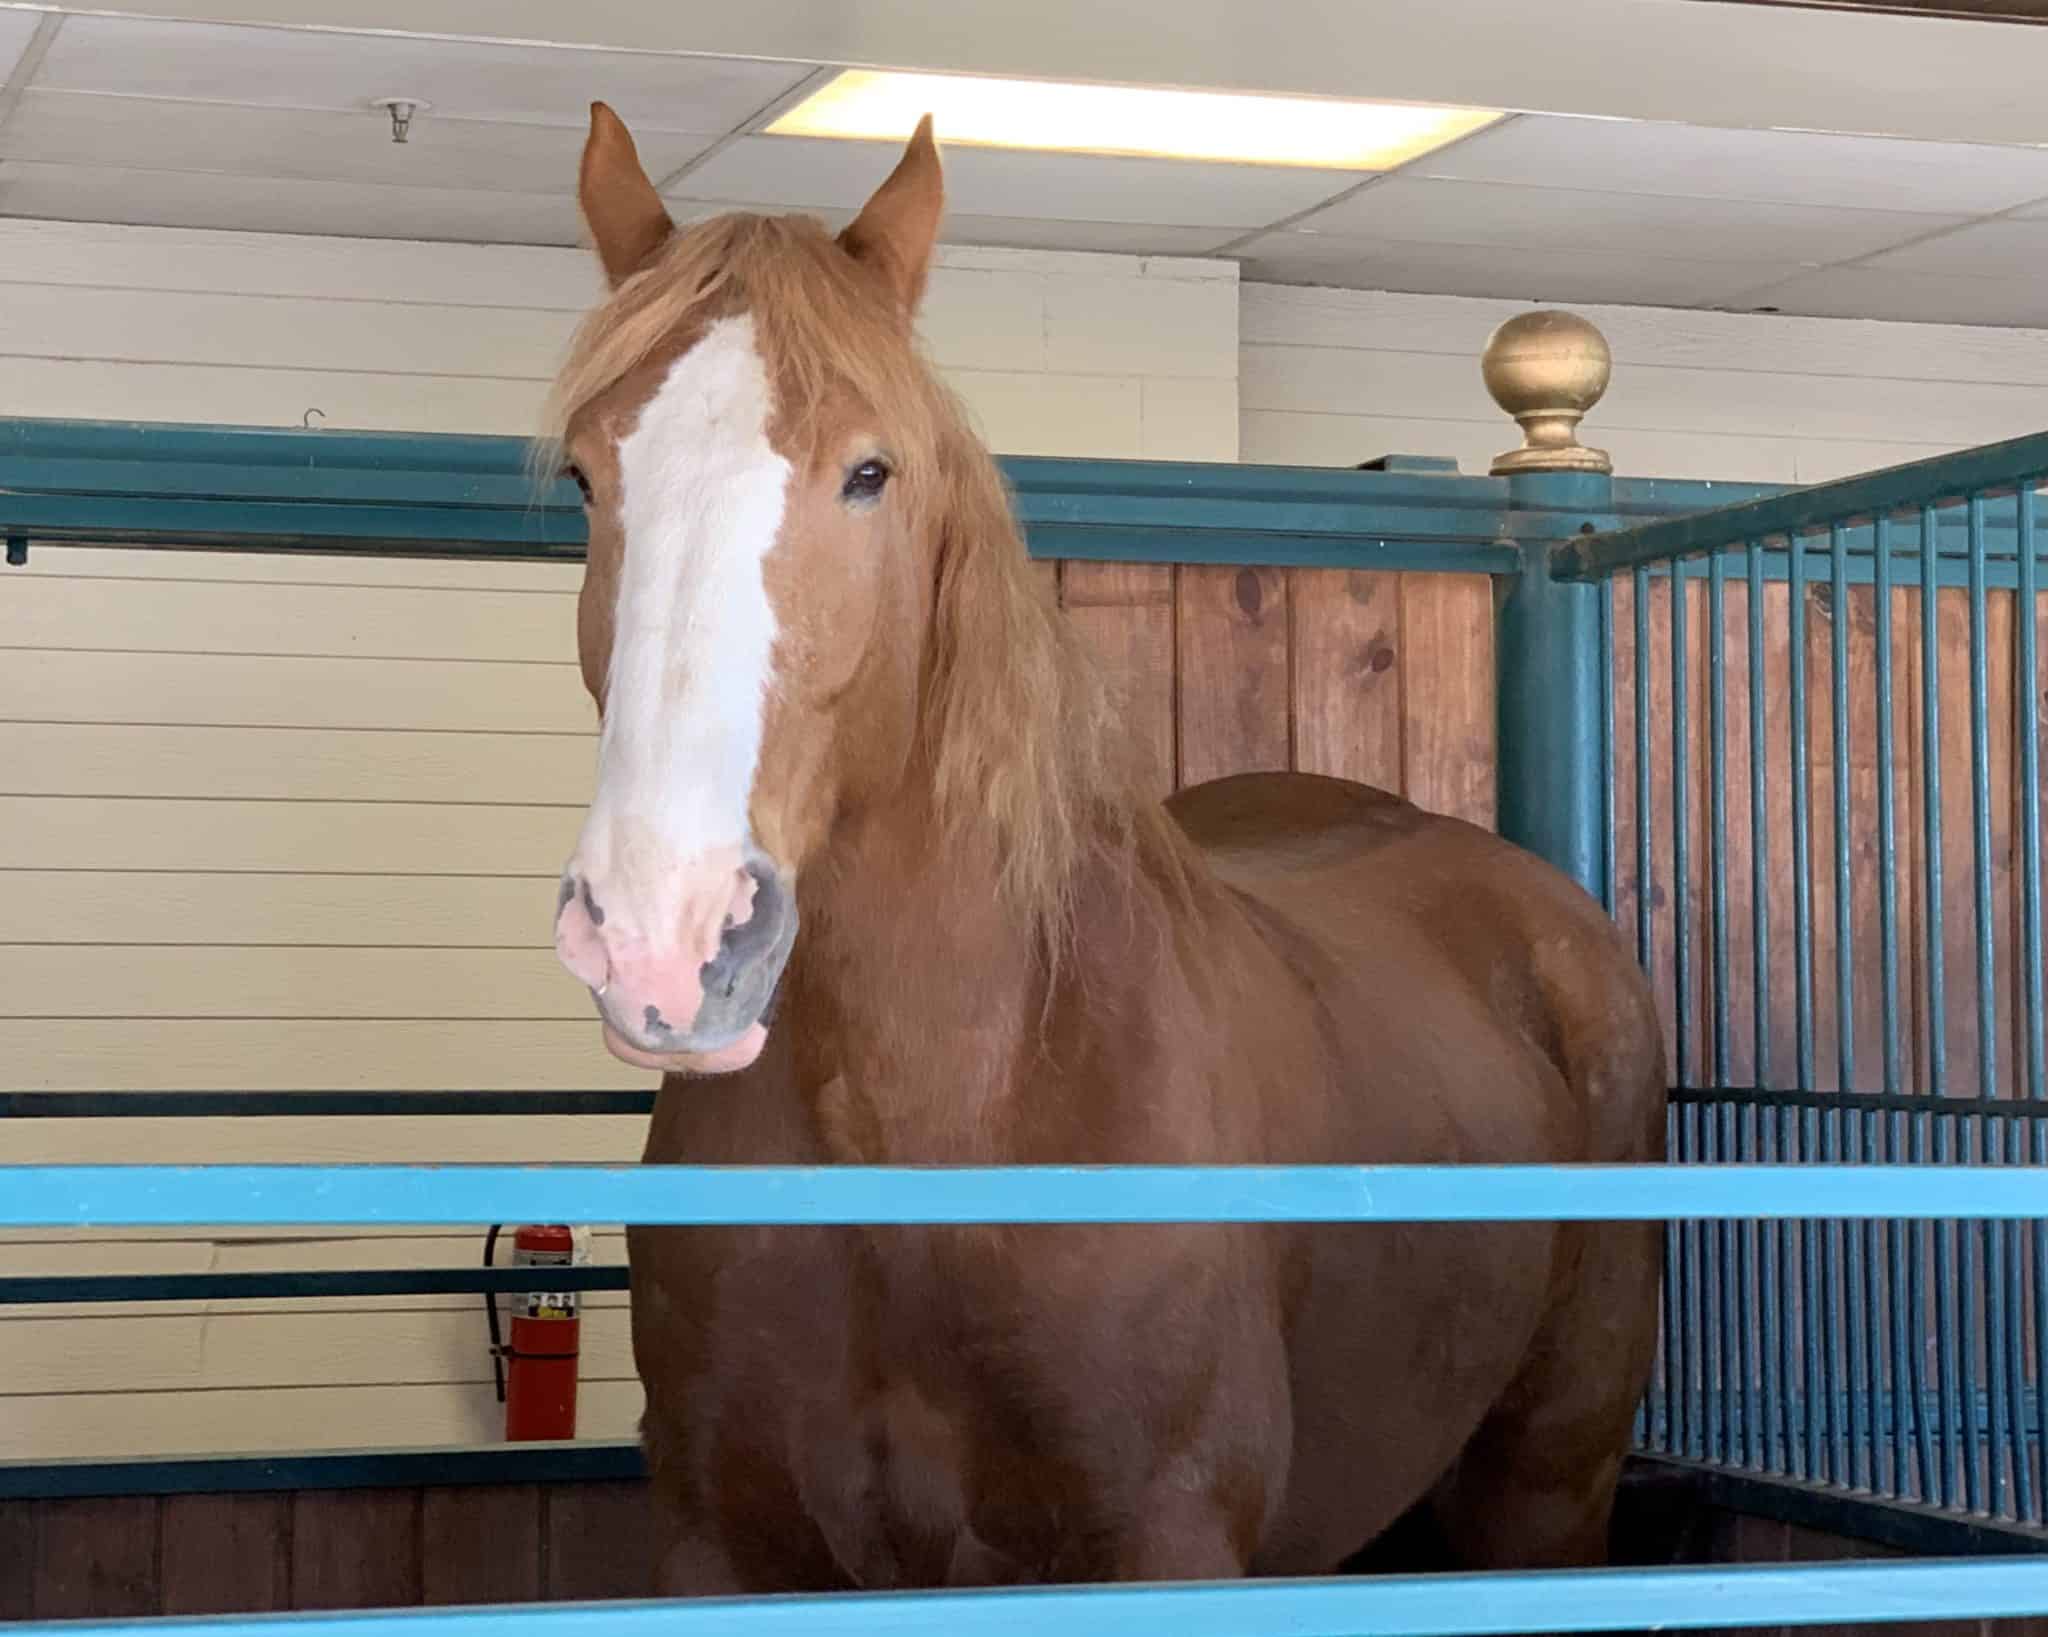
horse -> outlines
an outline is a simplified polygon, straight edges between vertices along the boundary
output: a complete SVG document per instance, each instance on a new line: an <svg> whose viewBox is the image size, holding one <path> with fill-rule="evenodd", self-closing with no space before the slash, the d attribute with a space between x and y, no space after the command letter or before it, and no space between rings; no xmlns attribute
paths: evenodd
<svg viewBox="0 0 2048 1637"><path fill-rule="evenodd" d="M1112 691L1030 567L999 468L920 353L913 329L942 215L942 170L928 119L849 227L744 212L674 225L618 117L597 103L580 165L579 204L609 288L575 336L552 396L551 465L582 487L590 539L576 616L581 675L599 711L596 785L555 904L558 956L591 993L611 1052L662 1077L643 1152L647 1163L982 1165L1649 1161L1662 1155L1666 1058L1651 991L1612 923L1575 882L1489 833L1355 783L1279 772L1224 778L1161 801ZM1654 1344L1662 1231L1654 1225L1149 1225L632 1229L631 1330L660 1536L656 1588L668 1596L1323 1574L1404 1519L1424 1518L1468 1568L1597 1565Z"/></svg>

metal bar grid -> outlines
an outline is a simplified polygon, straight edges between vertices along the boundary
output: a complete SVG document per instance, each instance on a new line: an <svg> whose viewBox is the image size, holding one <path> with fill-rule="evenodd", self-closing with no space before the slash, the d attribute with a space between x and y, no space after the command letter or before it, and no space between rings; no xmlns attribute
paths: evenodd
<svg viewBox="0 0 2048 1637"><path fill-rule="evenodd" d="M1765 1159L1821 1178L1851 1167L1891 1168L1896 1190L1916 1171L1959 1169L1985 1177L2048 1165L2048 1016L2043 997L2038 519L2046 436L1681 519L1632 527L1552 549L1553 573L1632 584L1638 619L1615 622L1614 639L1635 649L1612 663L1636 677L1634 753L1614 775L1634 787L1637 873L1612 908L1663 985L1667 1026L1678 1045L1670 1158L1684 1168ZM1643 1424L1650 1449L1783 1480L2019 1524L2048 1516L2048 1225L1988 1222L1972 1212L1838 1214L1816 1207L1799 1217L1676 1231L1662 1356ZM1673 678L1668 720L1655 722L1642 680L1664 667ZM1705 725L1688 719L1688 680L1704 669ZM1690 789L1703 768L1708 784L1704 838ZM1683 588L1705 582L1705 633ZM1642 617L1668 596L1669 624Z"/></svg>

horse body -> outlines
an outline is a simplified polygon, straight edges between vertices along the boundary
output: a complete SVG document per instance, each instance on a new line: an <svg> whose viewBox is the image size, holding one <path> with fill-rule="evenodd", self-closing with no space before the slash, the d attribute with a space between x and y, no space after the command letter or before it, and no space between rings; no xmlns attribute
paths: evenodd
<svg viewBox="0 0 2048 1637"><path fill-rule="evenodd" d="M1473 1566L1599 1561L1615 1477L1654 1336L1654 1227L1363 1225L633 1231L635 1344L649 1395L645 1437L681 1542L667 1571L674 1592L1328 1572L1436 1486L1442 1531ZM1085 901L1080 965L1045 996L997 929L966 912L988 889L955 853L894 834L830 872L848 901L812 906L768 1052L739 1076L665 1083L644 1158L703 1163L1360 1163L1650 1160L1662 1150L1662 1054L1646 987L1596 907L1546 867L1486 834L1353 784L1274 774L1183 791L1170 806L1198 856L1192 914L1154 876L1105 873Z"/></svg>
<svg viewBox="0 0 2048 1637"><path fill-rule="evenodd" d="M557 950L593 995L614 1053L665 1075L645 1151L650 1162L980 1164L1631 1161L1660 1152L1665 1058L1646 982L1597 906L1556 871L1487 834L1354 784L1287 774L1221 780L1160 803L1099 673L1030 570L989 453L915 353L911 330L942 202L928 129L846 233L747 216L675 230L615 117L597 108L581 201L615 292L581 333L559 384L562 452L586 491L591 541L577 624L584 679L601 711L598 789L557 898ZM632 1231L633 1335L654 1487L670 1518L663 1587L680 1593L1327 1572L1420 1503L1470 1567L1596 1562L1655 1331L1655 1227L1349 1224Z"/></svg>

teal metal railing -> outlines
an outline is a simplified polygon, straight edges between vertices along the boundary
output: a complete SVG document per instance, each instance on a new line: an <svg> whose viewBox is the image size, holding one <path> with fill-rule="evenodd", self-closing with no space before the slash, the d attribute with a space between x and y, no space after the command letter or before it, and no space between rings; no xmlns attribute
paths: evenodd
<svg viewBox="0 0 2048 1637"><path fill-rule="evenodd" d="M1601 531L1548 552L1555 582L1594 587L1610 602L1601 721L1577 727L1608 758L1617 805L1606 826L1608 899L1658 981L1672 1046L1671 1158L1679 1164L2008 1168L2048 1163L2048 1082L2041 938L2039 487L2048 476L2048 436L2036 436L1695 515ZM1718 1468L2038 1529L2048 1522L2048 1232L2040 1222L1845 1220L1819 1211L1804 1220L1680 1222L1668 1242L1664 1340L1641 1431L1647 1448Z"/></svg>
<svg viewBox="0 0 2048 1637"><path fill-rule="evenodd" d="M1664 1347L1642 1427L1645 1445L1715 1478L1908 1506L1998 1545L2041 1545L2048 1308L2038 1178L1984 1169L2048 1162L2041 1005L2036 479L2048 469L2045 437L1806 491L1616 479L1583 470L1479 479L1400 459L1351 473L1079 460L1006 462L1032 550L1040 556L1489 572L1497 578L1500 827L1605 897L1659 980L1675 1049L1671 1151L1680 1164L1740 1167L1694 1185L1650 1178L1650 1214L1697 1211L1672 1234ZM575 559L581 518L560 488L535 497L518 441L0 421L0 532L13 558L50 541L274 551ZM313 1093L4 1093L0 1115L481 1112L491 1093ZM1730 1595L1720 1579L1654 1588L1659 1623L1853 1617L1811 1581ZM98 1221L84 1175L22 1172L47 1214ZM1591 1629L1597 1578L1574 1577L1554 1617L1517 1604L1503 1619ZM520 1095L520 1111L628 1110L611 1092ZM1476 1629L1472 1587L1429 1604L1429 1630ZM1930 1612L2025 1612L2047 1606L2034 1601L1927 1601ZM1429 1181L1430 1215L1452 1210L1472 1179ZM59 1299L33 1281L0 1279L0 1302ZM1548 1212L1581 1181L1555 1174L1532 1213ZM474 1292L490 1281L484 1270L421 1271ZM1252 1214L1286 1214L1294 1181ZM176 1219L223 1208L186 1196ZM1845 617L1869 602L1868 635Z"/></svg>

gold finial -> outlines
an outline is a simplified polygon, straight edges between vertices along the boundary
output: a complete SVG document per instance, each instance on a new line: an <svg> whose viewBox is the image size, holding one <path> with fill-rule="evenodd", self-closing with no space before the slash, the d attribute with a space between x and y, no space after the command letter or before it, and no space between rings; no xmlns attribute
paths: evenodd
<svg viewBox="0 0 2048 1637"><path fill-rule="evenodd" d="M1611 377L1611 354L1605 338L1593 324L1575 314L1557 310L1538 310L1519 315L1497 327L1482 355L1483 378L1492 397L1524 430L1523 446L1496 457L1490 469L1493 475L1546 471L1612 472L1612 464L1607 452L1582 446L1576 437L1579 421L1603 396Z"/></svg>

